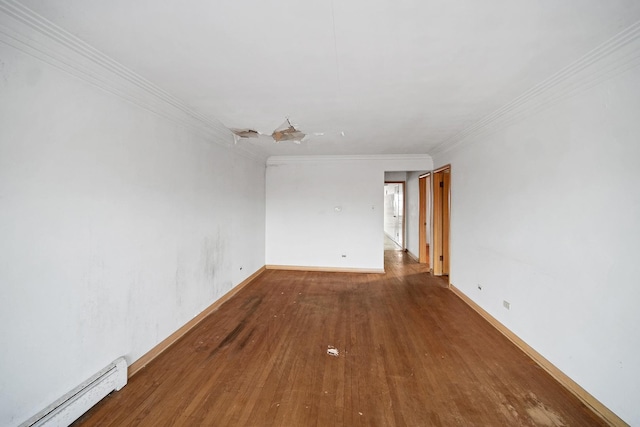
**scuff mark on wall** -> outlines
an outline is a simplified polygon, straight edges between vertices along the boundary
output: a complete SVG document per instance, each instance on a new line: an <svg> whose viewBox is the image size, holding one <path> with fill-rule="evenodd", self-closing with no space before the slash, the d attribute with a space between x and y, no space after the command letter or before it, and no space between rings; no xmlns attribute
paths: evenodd
<svg viewBox="0 0 640 427"><path fill-rule="evenodd" d="M186 285L186 277L183 256L179 253L176 260L175 280L174 284L175 284L176 301L179 308L182 304L182 296L185 291Z"/></svg>
<svg viewBox="0 0 640 427"><path fill-rule="evenodd" d="M215 231L203 237L201 242L200 251L200 255L196 274L199 282L206 286L206 291L214 298L220 297L229 290L230 290L233 284L230 278L231 268L229 252L231 244L228 231L221 227L217 227Z"/></svg>
<svg viewBox="0 0 640 427"><path fill-rule="evenodd" d="M6 76L5 69L5 62L2 60L0 60L0 76L2 76L2 79L3 87L7 85L8 81L7 74Z"/></svg>
<svg viewBox="0 0 640 427"><path fill-rule="evenodd" d="M216 278L218 268L220 268L223 261L224 253L223 246L224 248L224 242L219 229L216 232L215 236L206 236L203 241L202 246L202 257L204 278L209 282L214 283Z"/></svg>

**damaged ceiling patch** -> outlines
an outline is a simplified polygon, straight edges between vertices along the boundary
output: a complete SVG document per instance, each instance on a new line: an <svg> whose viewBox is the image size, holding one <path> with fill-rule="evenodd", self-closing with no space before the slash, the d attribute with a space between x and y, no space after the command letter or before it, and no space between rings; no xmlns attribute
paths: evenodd
<svg viewBox="0 0 640 427"><path fill-rule="evenodd" d="M290 122L289 118L286 118L285 122L273 131L271 135L264 134L256 130L247 128L245 129L230 129L236 137L236 143L239 138L258 138L262 136L266 137L270 137L277 143L284 141L290 141L300 145L306 134L299 130Z"/></svg>
<svg viewBox="0 0 640 427"><path fill-rule="evenodd" d="M287 141L292 141L299 144L306 135L306 134L300 131L293 126L287 117L286 121L275 130L273 131L272 135L271 135L276 142Z"/></svg>
<svg viewBox="0 0 640 427"><path fill-rule="evenodd" d="M251 129L231 129L232 132L236 135L242 138L257 138L261 135L258 131Z"/></svg>

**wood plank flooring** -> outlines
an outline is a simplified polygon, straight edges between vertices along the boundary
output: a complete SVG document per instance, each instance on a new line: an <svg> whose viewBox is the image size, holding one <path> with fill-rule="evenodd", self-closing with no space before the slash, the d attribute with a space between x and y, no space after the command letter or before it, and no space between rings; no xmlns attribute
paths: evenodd
<svg viewBox="0 0 640 427"><path fill-rule="evenodd" d="M450 291L441 279L430 276L423 267L398 250L385 252L385 274L330 273L268 270L135 376L121 391L113 393L74 424L85 426L425 426L605 426L601 420ZM338 358L327 354L328 345L339 349Z"/></svg>

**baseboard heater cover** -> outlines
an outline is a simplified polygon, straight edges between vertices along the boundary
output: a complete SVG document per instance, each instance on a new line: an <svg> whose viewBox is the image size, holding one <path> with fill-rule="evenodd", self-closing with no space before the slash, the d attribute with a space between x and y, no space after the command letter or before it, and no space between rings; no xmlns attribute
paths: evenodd
<svg viewBox="0 0 640 427"><path fill-rule="evenodd" d="M119 390L127 384L127 362L121 357L85 381L77 387L19 426L20 427L37 427L44 426L49 427L68 426L82 415L112 391Z"/></svg>

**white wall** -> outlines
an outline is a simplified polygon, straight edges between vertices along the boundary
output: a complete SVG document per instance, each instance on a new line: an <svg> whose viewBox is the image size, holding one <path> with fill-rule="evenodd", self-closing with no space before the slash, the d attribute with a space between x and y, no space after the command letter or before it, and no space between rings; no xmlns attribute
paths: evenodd
<svg viewBox="0 0 640 427"><path fill-rule="evenodd" d="M224 148L153 114L0 42L0 337L0 425L18 425L122 354L130 364L264 264L264 164L238 155L233 148Z"/></svg>
<svg viewBox="0 0 640 427"><path fill-rule="evenodd" d="M385 182L402 182L406 181L407 177L407 172L399 171L386 171L384 175L385 179Z"/></svg>
<svg viewBox="0 0 640 427"><path fill-rule="evenodd" d="M311 157L290 157L270 158L267 164L266 203L266 260L268 265L282 265L380 270L384 269L383 254L383 190L385 171L432 169L432 159L428 156L378 156L358 157Z"/></svg>
<svg viewBox="0 0 640 427"><path fill-rule="evenodd" d="M598 83L580 87L579 91L555 101L544 110L485 136L472 136L458 148L435 157L436 166L452 163L451 254L451 282L632 426L640 424L640 334L637 329L640 324L640 261L640 71L637 67ZM512 303L509 312L502 307L503 299Z"/></svg>

